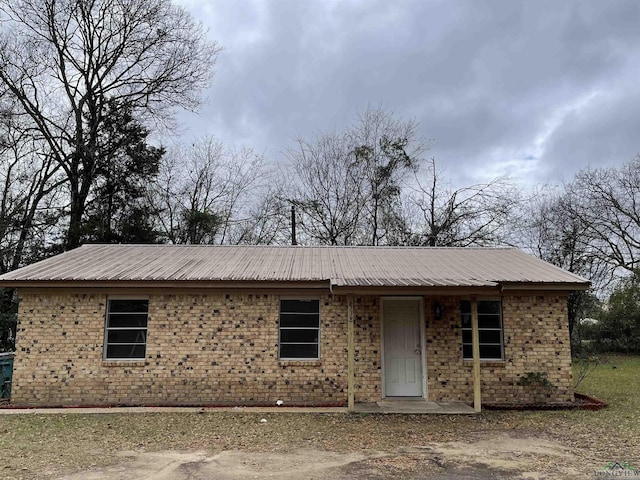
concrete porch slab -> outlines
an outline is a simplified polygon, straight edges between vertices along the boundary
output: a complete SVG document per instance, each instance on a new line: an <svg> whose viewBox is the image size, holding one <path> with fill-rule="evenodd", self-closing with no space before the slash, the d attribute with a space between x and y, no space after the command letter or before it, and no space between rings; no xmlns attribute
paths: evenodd
<svg viewBox="0 0 640 480"><path fill-rule="evenodd" d="M422 399L387 399L373 403L356 403L354 409L355 413L371 413L394 414L444 414L448 415L467 414L476 414L475 410L471 407L461 402L435 402Z"/></svg>

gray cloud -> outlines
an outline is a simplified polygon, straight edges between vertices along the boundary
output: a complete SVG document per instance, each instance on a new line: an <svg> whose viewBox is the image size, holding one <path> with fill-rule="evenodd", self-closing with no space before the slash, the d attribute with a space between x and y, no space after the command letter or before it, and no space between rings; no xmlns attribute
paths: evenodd
<svg viewBox="0 0 640 480"><path fill-rule="evenodd" d="M636 93L640 61L640 31L637 27L640 3L634 0L610 2L556 1L368 1L266 1L182 0L185 7L210 28L211 35L224 46L207 102L197 117L184 115L180 118L189 137L212 132L228 144L248 144L277 161L296 135L308 136L317 131L338 130L351 123L368 104L382 104L402 118L419 121L423 137L436 140L432 153L459 182L484 180L495 175L511 175L533 183L566 177L583 167L626 162L640 147L636 139L640 96Z"/></svg>

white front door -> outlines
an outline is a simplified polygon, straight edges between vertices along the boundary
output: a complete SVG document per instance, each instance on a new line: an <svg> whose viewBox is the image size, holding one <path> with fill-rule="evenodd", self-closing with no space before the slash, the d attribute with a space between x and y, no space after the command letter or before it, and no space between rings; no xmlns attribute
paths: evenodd
<svg viewBox="0 0 640 480"><path fill-rule="evenodd" d="M384 362L385 397L395 396L418 397L423 396L422 359L422 348L420 323L420 299L383 299Z"/></svg>

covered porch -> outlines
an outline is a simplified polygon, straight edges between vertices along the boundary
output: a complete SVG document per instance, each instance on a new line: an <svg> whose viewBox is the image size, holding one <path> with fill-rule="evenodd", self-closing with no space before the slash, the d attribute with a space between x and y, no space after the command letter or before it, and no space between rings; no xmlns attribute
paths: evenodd
<svg viewBox="0 0 640 480"><path fill-rule="evenodd" d="M463 291L441 290L427 292L423 291L416 295L392 295L397 292L378 292L376 303L380 331L373 336L374 352L374 368L378 365L379 384L364 395L360 393L363 385L356 380L356 369L362 379L362 355L356 359L356 317L361 319L366 317L354 302L354 293L347 293L347 327L348 379L347 398L349 411L359 413L467 414L481 412L481 393L478 314L478 291ZM438 374L427 374L428 364L434 365L438 362L449 365L451 352L432 358L440 353L434 350L430 339L434 332L434 324L439 331L445 331L447 345L457 345L461 340L459 333L451 334L450 324L459 322L460 311L458 306L452 306L462 298L468 298L472 358L467 361L465 379L456 378L453 383L472 386L473 396L467 400L465 395L443 395L433 391L448 382L450 376L436 381ZM461 353L450 347L456 357L462 359ZM445 307L448 313L446 325L443 313ZM358 349L362 351L361 342Z"/></svg>

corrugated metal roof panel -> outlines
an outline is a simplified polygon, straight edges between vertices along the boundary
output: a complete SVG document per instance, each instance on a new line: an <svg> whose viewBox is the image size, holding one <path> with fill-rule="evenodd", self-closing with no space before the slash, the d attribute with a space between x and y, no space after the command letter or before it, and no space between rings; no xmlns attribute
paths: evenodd
<svg viewBox="0 0 640 480"><path fill-rule="evenodd" d="M19 281L185 281L330 281L337 286L387 287L494 286L500 283L564 283L585 285L589 281L515 249L491 248L385 247L221 246L187 245L86 245L79 248L0 276L0 282Z"/></svg>

